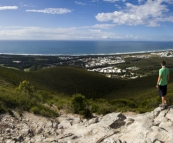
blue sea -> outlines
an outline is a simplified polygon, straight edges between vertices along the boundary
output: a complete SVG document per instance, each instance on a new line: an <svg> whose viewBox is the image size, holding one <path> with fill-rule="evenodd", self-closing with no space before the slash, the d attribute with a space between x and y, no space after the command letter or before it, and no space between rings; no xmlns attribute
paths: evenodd
<svg viewBox="0 0 173 143"><path fill-rule="evenodd" d="M113 54L125 53L144 52L153 51L172 50L173 48L173 42L154 42L134 41L58 41L42 40L38 41L26 40L27 41L21 40L1 40L0 43L0 54L12 54L41 55L86 55Z"/></svg>

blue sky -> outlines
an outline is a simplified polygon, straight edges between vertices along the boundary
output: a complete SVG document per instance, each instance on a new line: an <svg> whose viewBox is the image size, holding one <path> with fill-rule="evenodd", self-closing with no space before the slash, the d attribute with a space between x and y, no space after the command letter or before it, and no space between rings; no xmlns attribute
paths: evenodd
<svg viewBox="0 0 173 143"><path fill-rule="evenodd" d="M90 40L123 40L142 41L140 40L149 41L173 41L173 0L0 0L0 40L8 39L9 40L13 39L22 40Z"/></svg>

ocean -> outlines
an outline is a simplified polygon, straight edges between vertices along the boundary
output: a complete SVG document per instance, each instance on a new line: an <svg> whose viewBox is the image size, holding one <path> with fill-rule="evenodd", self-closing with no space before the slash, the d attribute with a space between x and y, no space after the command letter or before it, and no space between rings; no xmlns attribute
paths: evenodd
<svg viewBox="0 0 173 143"><path fill-rule="evenodd" d="M29 55L89 55L93 55L106 54L104 55L113 54L127 53L142 52L154 51L169 50L173 50L173 42L154 42L134 41L61 41L41 40L37 41L31 40L0 40L0 54L14 54L18 55L22 54Z"/></svg>

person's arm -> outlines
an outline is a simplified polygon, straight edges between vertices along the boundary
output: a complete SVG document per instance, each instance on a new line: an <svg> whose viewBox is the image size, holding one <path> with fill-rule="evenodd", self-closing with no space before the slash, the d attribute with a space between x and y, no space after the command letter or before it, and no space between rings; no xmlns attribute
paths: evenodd
<svg viewBox="0 0 173 143"><path fill-rule="evenodd" d="M156 85L157 88L162 77L161 76L160 74L158 77L158 79Z"/></svg>

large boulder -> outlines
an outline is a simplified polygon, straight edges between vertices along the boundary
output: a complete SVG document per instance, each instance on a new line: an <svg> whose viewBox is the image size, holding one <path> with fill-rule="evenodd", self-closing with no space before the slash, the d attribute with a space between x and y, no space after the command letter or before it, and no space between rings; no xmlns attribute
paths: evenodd
<svg viewBox="0 0 173 143"><path fill-rule="evenodd" d="M124 121L126 118L126 116L121 113L110 113L102 117L101 121L99 123L100 126L103 127L108 127L116 129L121 127L122 126L123 126L127 123Z"/></svg>

